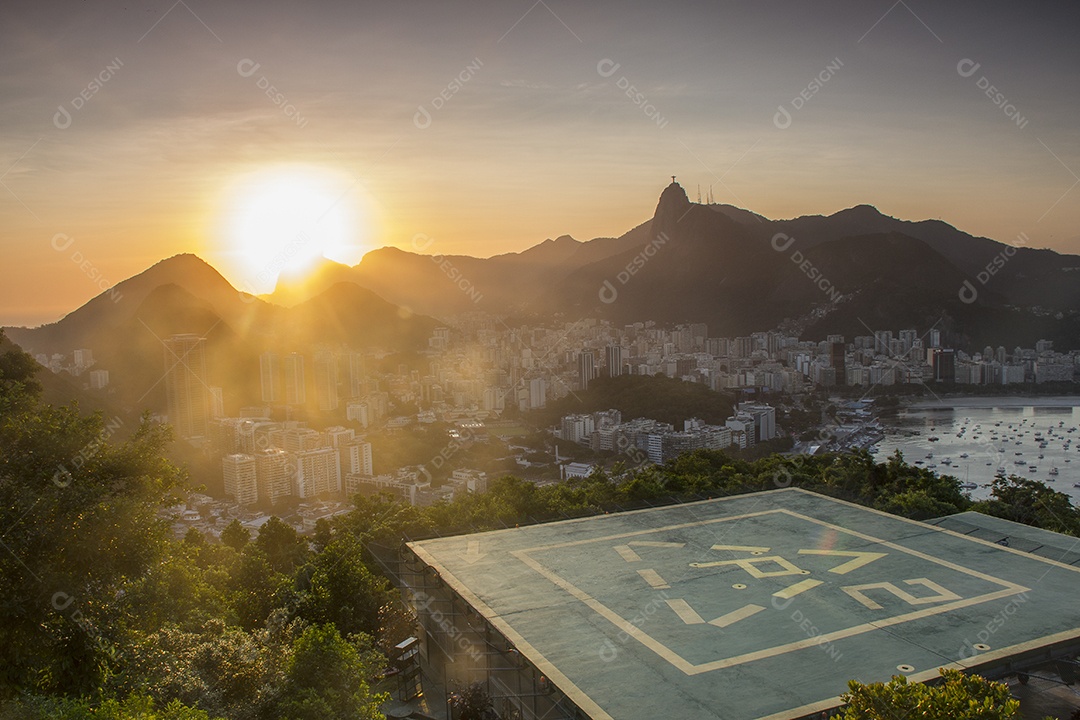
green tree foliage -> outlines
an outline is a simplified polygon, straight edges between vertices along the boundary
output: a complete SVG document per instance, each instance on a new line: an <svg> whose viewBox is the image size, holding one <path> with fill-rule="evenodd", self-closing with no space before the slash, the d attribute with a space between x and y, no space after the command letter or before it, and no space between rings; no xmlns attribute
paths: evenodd
<svg viewBox="0 0 1080 720"><path fill-rule="evenodd" d="M942 669L942 682L935 685L908 682L904 676L896 676L888 683L862 684L856 681L849 682L849 692L842 696L845 706L840 717L844 720L901 720L905 718L918 718L922 720L1012 720L1019 717L1019 701L1013 700L1007 685L989 681L977 675L965 675L954 669Z"/></svg>
<svg viewBox="0 0 1080 720"><path fill-rule="evenodd" d="M1015 476L1003 477L999 476L992 482L991 499L974 504L974 510L1017 522L1053 531L1080 536L1080 510L1072 505L1070 497L1040 482Z"/></svg>
<svg viewBox="0 0 1080 720"><path fill-rule="evenodd" d="M333 526L326 518L319 518L315 524L314 532L312 540L312 544L316 552L321 552L330 544L333 534Z"/></svg>
<svg viewBox="0 0 1080 720"><path fill-rule="evenodd" d="M321 552L314 557L308 567L298 574L298 616L314 624L333 623L343 636L364 633L375 636L380 625L380 608L392 599L388 581L383 577L374 575L363 562L361 543L352 534L342 533Z"/></svg>
<svg viewBox="0 0 1080 720"><path fill-rule="evenodd" d="M290 574L304 561L307 553L306 542L300 538L296 530L275 516L272 516L261 528L254 544L265 554L271 568L276 572Z"/></svg>
<svg viewBox="0 0 1080 720"><path fill-rule="evenodd" d="M167 556L150 567L139 577L130 579L125 588L122 603L114 603L108 607L109 625L123 633L124 644L143 633L152 632L167 624L174 624L185 629L200 628L213 619L230 616L230 607L224 591L229 578L228 570L214 566L203 566L202 554L214 554L215 545L207 544L196 548L184 543L174 545Z"/></svg>
<svg viewBox="0 0 1080 720"><path fill-rule="evenodd" d="M12 347L1 329L0 331L0 368L0 416L25 410L33 406L41 392L42 386L35 376L40 367L31 356Z"/></svg>
<svg viewBox="0 0 1080 720"><path fill-rule="evenodd" d="M490 720L497 717L494 711L491 699L483 683L473 683L453 692L450 696L449 702L456 720Z"/></svg>
<svg viewBox="0 0 1080 720"><path fill-rule="evenodd" d="M133 694L122 701L113 699L105 700L96 706L88 700L46 696L23 698L0 711L0 720L212 720L206 711L186 706L176 700L163 704L155 702L150 696Z"/></svg>
<svg viewBox="0 0 1080 720"><path fill-rule="evenodd" d="M799 487L885 511L922 519L964 511L971 505L955 479L905 464L898 456L880 465L867 453L787 457L773 455L753 461L718 451L698 451L682 455L660 466L651 465L631 470L617 464L610 475L599 470L586 478L541 487L510 475L493 481L487 494L463 494L448 502L421 509L411 508L390 497L358 499L357 511L343 520L341 525L365 536L377 536L384 545L394 543L393 528L398 528L397 540L503 528L546 521L788 487ZM428 533L421 535L401 533L400 517L412 533Z"/></svg>
<svg viewBox="0 0 1080 720"><path fill-rule="evenodd" d="M293 581L291 576L275 571L271 566L265 553L254 543L249 543L233 566L228 588L228 593L231 604L241 627L249 631L263 627L267 619L275 608L284 606L292 588Z"/></svg>
<svg viewBox="0 0 1080 720"><path fill-rule="evenodd" d="M257 720L286 717L375 718L381 697L371 695L366 682L381 671L382 661L365 634L343 639L332 623L306 634L310 624L295 613L302 600L308 601L313 614L340 624L349 631L379 629L379 607L389 605L385 581L371 574L361 561L360 543L335 535L310 562L307 541L275 517L252 543L235 527L225 532L226 544L211 543L198 531L174 541L158 510L175 505L184 474L164 459L170 430L146 419L124 444L110 441L115 421L80 415L77 408L42 406L33 379L35 363L15 350L0 357L0 525L6 529L0 557L0 719L210 720Z"/></svg>
<svg viewBox="0 0 1080 720"><path fill-rule="evenodd" d="M379 494L371 497L357 496L353 498L355 509L346 516L335 520L339 528L357 538L363 543L373 541L396 548L402 538L413 538L428 537L433 534L433 522L426 511L404 502L398 497L387 494Z"/></svg>
<svg viewBox="0 0 1080 720"><path fill-rule="evenodd" d="M373 651L369 638L361 635L343 639L332 624L309 626L296 641L286 670L284 687L277 704L278 716L290 720L325 720L330 717L339 720L381 720L382 716L377 707L389 697L370 693L369 680L382 669L378 664L378 654Z"/></svg>
<svg viewBox="0 0 1080 720"><path fill-rule="evenodd" d="M118 643L110 621L109 609L131 579L139 577L163 558L168 544L166 528L155 518L158 507L175 502L173 492L182 480L182 473L162 458L170 429L145 419L126 444L109 444L109 427L100 416L81 417L76 408L36 407L0 416L0 524L7 529L0 558L0 670L0 699L18 690L91 690L115 663ZM14 392L25 383L6 386L4 393ZM8 406L28 405L9 398Z"/></svg>
<svg viewBox="0 0 1080 720"><path fill-rule="evenodd" d="M221 543L238 551L241 551L250 540L250 531L241 524L238 519L233 519L221 533Z"/></svg>
<svg viewBox="0 0 1080 720"><path fill-rule="evenodd" d="M205 709L214 714L234 720L251 720L274 716L272 709L285 683L283 668L291 656L292 644L302 631L302 623L288 622L281 616L267 628L251 633L215 620L194 631L185 631L174 625L168 625L143 637L131 647L128 676L152 696L160 700L175 700ZM123 691L128 689L122 681L116 689Z"/></svg>
<svg viewBox="0 0 1080 720"><path fill-rule="evenodd" d="M682 421L696 416L710 423L721 423L732 414L733 402L730 396L713 391L704 385L661 376L623 375L612 378L600 377L590 382L587 390L572 395L550 404L545 410L534 413L541 422L550 425L566 414L595 412L614 408L620 410L626 419L646 417L681 426Z"/></svg>

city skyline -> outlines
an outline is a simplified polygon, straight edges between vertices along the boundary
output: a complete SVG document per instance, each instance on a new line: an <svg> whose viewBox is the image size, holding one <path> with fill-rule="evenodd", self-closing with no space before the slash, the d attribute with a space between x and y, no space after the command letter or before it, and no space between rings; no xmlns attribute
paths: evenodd
<svg viewBox="0 0 1080 720"><path fill-rule="evenodd" d="M520 250L566 233L580 240L620 235L643 220L666 176L676 174L687 191L777 218L830 213L865 202L904 220L939 218L975 235L1080 253L1076 185L1080 154L1069 126L1076 100L1066 92L1078 52L1067 36L1078 10L1060 2L1038 17L1005 3L939 7L902 2L809 7L784 2L767 8L636 5L582 8L551 3L490 4L463 10L427 3L405 9L336 5L311 18L280 5L219 8L165 2L133 12L118 3L75 8L44 5L8 10L0 53L9 69L0 111L5 127L0 215L7 229L2 323L34 325L55 320L113 284L172 254L194 251L237 285L270 291L280 258L308 262L319 254L354 265L367 250L387 245L418 251L416 236L433 240L423 252L485 256ZM266 253L253 241L280 227L281 198L303 203L287 210L322 225L315 236L298 220ZM97 282L70 257L75 253L93 268Z"/></svg>

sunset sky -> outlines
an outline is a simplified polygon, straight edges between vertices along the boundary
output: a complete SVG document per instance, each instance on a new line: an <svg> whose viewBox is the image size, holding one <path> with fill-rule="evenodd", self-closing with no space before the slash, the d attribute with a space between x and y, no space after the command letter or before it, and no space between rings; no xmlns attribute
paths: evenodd
<svg viewBox="0 0 1080 720"><path fill-rule="evenodd" d="M940 218L968 232L1012 243L1023 232L1033 246L1080 254L1079 3L863 1L855 2L569 2L565 0L375 3L208 2L204 0L130 2L6 2L0 13L0 325L52 322L101 291L167 256L194 251L235 284L269 292L280 251L259 247L256 239L286 223L293 195L329 229L320 252L354 265L367 250L389 244L411 250L416 235L435 239L425 252L485 256L518 250L565 233L580 240L621 234L649 217L663 188L675 174L692 197L711 186L716 199L776 218L831 213L863 202L903 219Z"/></svg>

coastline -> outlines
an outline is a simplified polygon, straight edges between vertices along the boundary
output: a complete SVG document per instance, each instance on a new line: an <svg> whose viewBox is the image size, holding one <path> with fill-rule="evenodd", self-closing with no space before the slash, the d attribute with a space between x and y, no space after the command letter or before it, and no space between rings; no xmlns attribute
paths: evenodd
<svg viewBox="0 0 1080 720"><path fill-rule="evenodd" d="M949 409L972 408L996 408L1042 407L1059 408L1080 407L1080 395L1065 395L1061 396L1003 396L999 397L977 396L956 396L930 400L921 399L908 403L902 403L899 409L906 410Z"/></svg>

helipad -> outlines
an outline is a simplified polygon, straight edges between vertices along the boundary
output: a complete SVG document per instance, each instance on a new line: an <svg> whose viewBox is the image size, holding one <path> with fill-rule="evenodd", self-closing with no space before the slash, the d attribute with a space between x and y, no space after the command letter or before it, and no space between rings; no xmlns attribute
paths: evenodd
<svg viewBox="0 0 1080 720"><path fill-rule="evenodd" d="M1055 560L795 489L415 543L409 547L448 587L477 613L582 713L591 718L641 719L661 717L796 718L836 706L849 678L875 682L900 673L918 681L936 677L941 666L997 671L1032 657L1073 649L1080 641L1080 569Z"/></svg>

